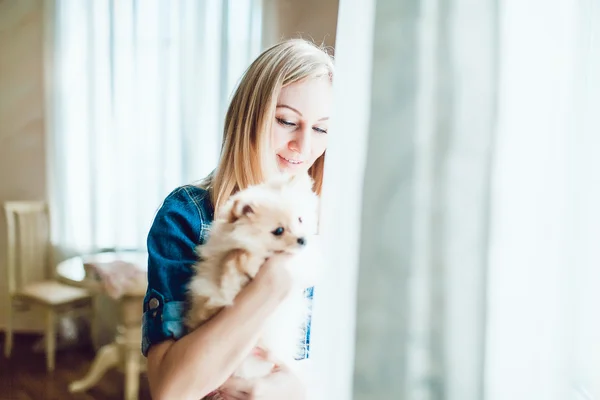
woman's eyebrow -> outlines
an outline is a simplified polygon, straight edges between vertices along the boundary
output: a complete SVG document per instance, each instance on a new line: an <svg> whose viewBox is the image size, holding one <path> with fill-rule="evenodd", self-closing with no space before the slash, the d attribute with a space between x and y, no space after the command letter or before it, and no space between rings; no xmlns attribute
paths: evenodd
<svg viewBox="0 0 600 400"><path fill-rule="evenodd" d="M286 108L291 110L295 112L300 116L302 116L302 113L301 113L296 109L288 105L284 104L279 104L275 107L278 108Z"/></svg>
<svg viewBox="0 0 600 400"><path fill-rule="evenodd" d="M302 117L302 113L293 107L286 104L279 104L275 107L278 108L286 108L291 110L298 114L298 115ZM324 121L329 119L329 117L324 117L318 120L319 121Z"/></svg>

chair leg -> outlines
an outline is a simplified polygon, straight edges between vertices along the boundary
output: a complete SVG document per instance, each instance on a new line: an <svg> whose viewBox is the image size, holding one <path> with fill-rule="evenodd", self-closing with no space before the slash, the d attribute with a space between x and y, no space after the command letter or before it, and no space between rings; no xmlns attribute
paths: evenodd
<svg viewBox="0 0 600 400"><path fill-rule="evenodd" d="M13 341L13 309L12 300L9 295L7 310L6 328L5 333L4 354L6 358L10 357L12 351Z"/></svg>
<svg viewBox="0 0 600 400"><path fill-rule="evenodd" d="M96 299L94 296L91 300L88 310L89 325L90 333L91 346L96 352L100 348L99 341L97 336L98 326L96 319L97 315L96 310Z"/></svg>
<svg viewBox="0 0 600 400"><path fill-rule="evenodd" d="M45 334L46 344L46 350L47 372L53 372L55 367L56 336L56 315L54 309L50 308L47 310L46 321L46 330Z"/></svg>
<svg viewBox="0 0 600 400"><path fill-rule="evenodd" d="M140 351L136 348L130 349L129 347L126 351L125 360L125 400L137 400L139 393L140 367Z"/></svg>

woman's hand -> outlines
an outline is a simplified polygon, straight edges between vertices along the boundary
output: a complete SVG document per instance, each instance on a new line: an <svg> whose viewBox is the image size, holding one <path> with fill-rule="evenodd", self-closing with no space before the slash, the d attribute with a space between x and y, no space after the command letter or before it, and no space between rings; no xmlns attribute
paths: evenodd
<svg viewBox="0 0 600 400"><path fill-rule="evenodd" d="M288 400L305 400L305 389L301 380L288 368L284 366L277 366L272 373L261 379L251 381L231 376L222 386L219 391L223 399L228 400L280 400L284 398ZM279 300L283 300L290 292L292 284L292 279L286 264L291 256L286 254L276 254L269 258L261 267L251 284L257 286ZM264 353L262 357L268 357Z"/></svg>
<svg viewBox="0 0 600 400"><path fill-rule="evenodd" d="M259 270L252 283L252 284L256 284L265 289L279 300L283 300L290 292L292 284L292 278L286 263L290 260L291 256L287 254L275 254L265 261Z"/></svg>
<svg viewBox="0 0 600 400"><path fill-rule="evenodd" d="M283 399L290 400L306 400L306 389L300 379L287 367L281 366L276 369L269 375L261 379L254 381L250 381L240 378L232 377L227 380L220 390L222 397L226 400L279 400Z"/></svg>

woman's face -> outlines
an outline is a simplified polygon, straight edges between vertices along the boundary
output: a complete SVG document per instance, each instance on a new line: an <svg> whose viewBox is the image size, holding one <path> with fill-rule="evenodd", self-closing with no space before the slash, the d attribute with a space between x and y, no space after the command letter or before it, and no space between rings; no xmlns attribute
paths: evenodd
<svg viewBox="0 0 600 400"><path fill-rule="evenodd" d="M332 86L328 77L320 78L306 79L284 87L279 94L275 115L275 119L272 123L273 143L275 154L280 171L295 174L308 171L315 161L319 157L325 152L327 146L328 124L332 100Z"/></svg>

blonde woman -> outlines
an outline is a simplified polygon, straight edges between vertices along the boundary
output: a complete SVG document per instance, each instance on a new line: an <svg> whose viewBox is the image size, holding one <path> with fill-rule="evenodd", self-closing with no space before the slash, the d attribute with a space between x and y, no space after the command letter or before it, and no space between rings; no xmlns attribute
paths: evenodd
<svg viewBox="0 0 600 400"><path fill-rule="evenodd" d="M317 193L321 192L328 126L332 97L333 64L330 55L311 43L298 38L280 43L264 51L246 71L233 97L226 116L221 159L214 172L199 186L184 186L176 189L166 198L156 216L148 236L148 288L144 303L142 352L147 356L150 387L154 399L200 399L218 389L225 399L304 399L306 391L302 380L284 366L267 377L254 383L232 378L232 373L252 348L262 325L290 289L290 278L283 268L279 268L286 256L277 256L267 260L256 277L238 296L235 303L192 332L185 332L183 321L186 286L191 276L191 267L197 258L195 249L206 237L214 212L235 192L281 171L296 173L309 171L314 180ZM310 329L308 322L306 346L300 353L300 359L307 358ZM312 297L312 289L308 288L307 295Z"/></svg>

